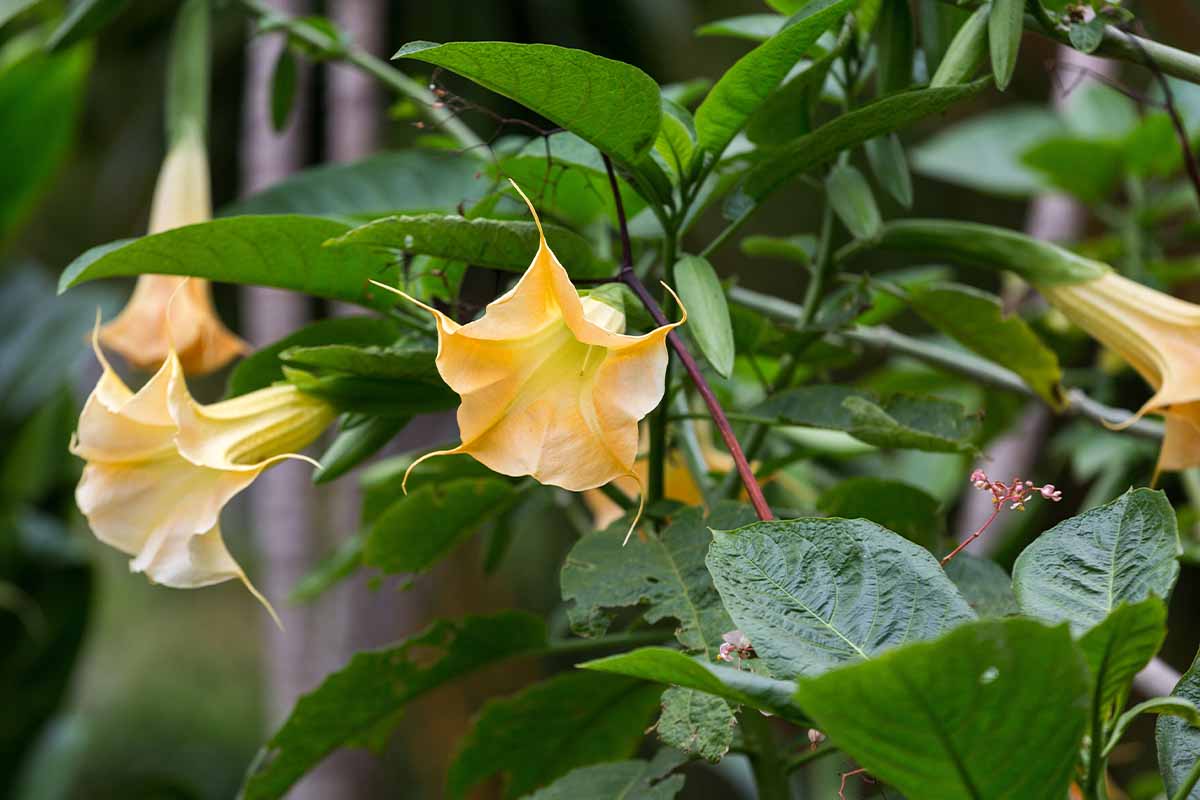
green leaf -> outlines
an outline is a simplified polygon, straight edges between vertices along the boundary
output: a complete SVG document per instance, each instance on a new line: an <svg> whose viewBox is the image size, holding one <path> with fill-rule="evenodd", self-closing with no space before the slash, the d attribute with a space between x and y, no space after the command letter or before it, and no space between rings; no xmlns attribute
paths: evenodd
<svg viewBox="0 0 1200 800"><path fill-rule="evenodd" d="M1009 229L976 223L937 219L906 219L886 223L880 236L872 245L877 248L932 256L943 262L976 268L1007 269L1038 286L1052 286L1086 282L1102 276L1111 270L1107 265L1058 246Z"/></svg>
<svg viewBox="0 0 1200 800"><path fill-rule="evenodd" d="M693 117L688 110L664 97L662 125L655 143L655 150L669 166L677 179L687 176L695 153L696 137ZM634 213L626 202L627 212L631 217Z"/></svg>
<svg viewBox="0 0 1200 800"><path fill-rule="evenodd" d="M467 42L449 43L411 42L400 49L393 58L411 58L445 68L521 104L580 137L617 159L633 165L653 144L661 121L659 86L642 71L630 65L579 50L543 44L520 44L504 42Z"/></svg>
<svg viewBox="0 0 1200 800"><path fill-rule="evenodd" d="M129 0L72 0L63 20L51 34L47 43L47 49L51 51L62 51L74 44L97 33L128 5Z"/></svg>
<svg viewBox="0 0 1200 800"><path fill-rule="evenodd" d="M811 263L817 245L815 236L807 235L781 237L762 235L744 237L739 244L742 253L749 256L794 261L807 268Z"/></svg>
<svg viewBox="0 0 1200 800"><path fill-rule="evenodd" d="M1119 143L1091 140L1079 137L1060 136L1044 140L1025 151L1021 158L1023 163L1041 173L1048 183L1066 191L1083 201L1093 203L1105 199L1114 191L1123 174L1122 151Z"/></svg>
<svg viewBox="0 0 1200 800"><path fill-rule="evenodd" d="M1025 0L992 0L992 5L988 20L989 49L997 88L1002 91L1006 89L1014 73L1024 28Z"/></svg>
<svg viewBox="0 0 1200 800"><path fill-rule="evenodd" d="M1156 743L1159 768L1168 796L1174 797L1182 787L1190 772L1200 758L1200 722L1176 716L1160 716L1156 724ZM1180 679L1171 695L1200 705L1200 656ZM1200 786L1196 786L1188 795L1187 800L1200 800Z"/></svg>
<svg viewBox="0 0 1200 800"><path fill-rule="evenodd" d="M344 247L375 253L414 253L465 262L472 265L517 272L526 271L538 248L537 226L532 222L465 218L459 215L422 214L393 216L373 221L349 231L330 242L332 252L345 252ZM612 264L597 258L589 242L574 232L552 224L543 224L548 244L572 277L585 279L610 276L615 271Z"/></svg>
<svg viewBox="0 0 1200 800"><path fill-rule="evenodd" d="M704 563L709 537L701 509L690 508L680 512L660 534L631 538L628 544L621 544L627 523L621 520L607 529L586 534L571 549L563 565L560 579L562 595L573 631L582 636L601 636L608 629L613 609L645 604L644 617L652 624L669 617L680 621L675 635L685 648L704 653L710 661L716 659L722 635L735 627L725 611Z"/></svg>
<svg viewBox="0 0 1200 800"><path fill-rule="evenodd" d="M1071 22L1068 33L1072 47L1081 52L1090 54L1098 48L1104 37L1104 32L1107 22L1105 17L1098 14L1090 20L1085 22Z"/></svg>
<svg viewBox="0 0 1200 800"><path fill-rule="evenodd" d="M807 725L808 719L791 698L796 685L789 681L782 681L732 667L719 666L697 657L691 657L677 650L660 647L648 647L580 664L581 668L625 675L663 684L698 690L724 699L734 704L743 705L771 713L799 725Z"/></svg>
<svg viewBox="0 0 1200 800"><path fill-rule="evenodd" d="M874 238L883 223L872 192L866 180L856 168L848 164L838 164L831 169L825 181L826 196L841 222L855 238L864 239Z"/></svg>
<svg viewBox="0 0 1200 800"><path fill-rule="evenodd" d="M661 700L662 712L656 727L660 739L664 744L715 763L721 760L730 749L736 720L732 708L724 699L692 689L673 687L663 692Z"/></svg>
<svg viewBox="0 0 1200 800"><path fill-rule="evenodd" d="M675 263L674 274L677 290L684 306L688 311L688 330L695 339L703 355L722 377L728 378L732 372L735 355L735 348L729 311L723 288L711 264L704 257L687 255Z"/></svg>
<svg viewBox="0 0 1200 800"><path fill-rule="evenodd" d="M1062 132L1063 124L1053 112L1041 107L1018 105L978 115L943 129L912 151L913 168L922 175L983 192L1005 196L1025 197L1045 189L1047 184L1037 171L1021 162L1021 155L1036 143ZM979 158L981 152L987 152L988 158Z"/></svg>
<svg viewBox="0 0 1200 800"><path fill-rule="evenodd" d="M931 638L975 616L930 552L867 520L800 519L754 523L733 531L715 531L706 562L728 612L774 676L787 677L819 674L842 664L873 657L884 650L916 640Z"/></svg>
<svg viewBox="0 0 1200 800"><path fill-rule="evenodd" d="M980 618L1015 616L1019 611L1008 573L998 564L988 559L975 556L968 552L961 552L945 565L944 570L957 587L970 606Z"/></svg>
<svg viewBox="0 0 1200 800"><path fill-rule="evenodd" d="M758 202L791 180L832 159L843 150L863 143L871 139L902 128L924 117L940 113L956 103L968 99L983 89L990 81L981 80L974 83L935 89L922 89L891 95L838 117L775 151L757 163L747 174L740 189L741 193Z"/></svg>
<svg viewBox="0 0 1200 800"><path fill-rule="evenodd" d="M767 99L796 63L824 32L856 4L858 0L814 0L792 18L783 29L742 58L723 74L696 111L695 121L699 145L713 155L720 155L732 139L745 125L751 116Z"/></svg>
<svg viewBox="0 0 1200 800"><path fill-rule="evenodd" d="M767 14L752 14L723 19L701 25L693 33L697 36L725 36L761 42L770 38L779 32L788 20L786 15L765 13Z"/></svg>
<svg viewBox="0 0 1200 800"><path fill-rule="evenodd" d="M0 141L5 142L0 157L0 172L3 176L3 190L0 194L0 240L4 239L25 217L68 154L82 102L91 56L89 48L78 48L58 55L33 54L0 69Z"/></svg>
<svg viewBox="0 0 1200 800"><path fill-rule="evenodd" d="M778 393L751 411L753 416L773 425L800 425L844 431L864 442L886 448L915 449L936 452L975 452L973 441L979 430L979 418L968 414L960 404L935 398L896 395L881 401L868 391L833 385L815 385L794 388Z"/></svg>
<svg viewBox="0 0 1200 800"><path fill-rule="evenodd" d="M515 656L537 652L547 645L544 622L524 612L507 611L488 616L469 616L461 620L435 622L423 632L393 647L357 653L346 667L326 678L319 687L301 698L283 726L271 738L250 769L242 791L245 800L272 800L283 797L297 780L340 746L359 746L368 741L377 741L396 726L406 704L438 687L481 668Z"/></svg>
<svg viewBox="0 0 1200 800"><path fill-rule="evenodd" d="M1151 597L1168 598L1179 572L1178 556L1181 551L1175 515L1163 492L1133 488L1112 502L1063 521L1041 535L1020 554L1013 568L1013 587L1022 613L1050 623L1068 622L1077 635L1099 624L1123 603L1137 603Z"/></svg>
<svg viewBox="0 0 1200 800"><path fill-rule="evenodd" d="M683 775L666 776L685 760L678 753L662 748L651 762L636 760L600 764L575 769L549 786L528 796L528 800L631 800L635 798L647 800L671 800L682 788L685 780Z"/></svg>
<svg viewBox="0 0 1200 800"><path fill-rule="evenodd" d="M412 417L398 416L372 417L350 428L343 428L318 460L321 466L313 472L313 484L326 483L342 476L382 449L407 425Z"/></svg>
<svg viewBox="0 0 1200 800"><path fill-rule="evenodd" d="M1027 619L983 620L960 627L937 641L913 644L865 662L799 682L796 698L831 741L872 775L910 797L932 800L1058 800L1065 798L1085 724L1089 682L1086 665L1065 628L1048 628Z"/></svg>
<svg viewBox="0 0 1200 800"><path fill-rule="evenodd" d="M321 246L329 239L346 233L347 226L326 219L290 215L223 218L178 228L134 240L95 247L75 259L60 275L59 292L92 280L150 274L192 275L216 281L275 287L367 306L389 306L393 296L370 286L369 280L388 280L392 259L386 254L365 250L347 252Z"/></svg>
<svg viewBox="0 0 1200 800"><path fill-rule="evenodd" d="M1170 117L1164 112L1155 112L1146 115L1133 130L1122 140L1122 150L1126 169L1136 175L1147 177L1167 177L1175 173L1181 165L1183 153Z"/></svg>
<svg viewBox="0 0 1200 800"><path fill-rule="evenodd" d="M864 148L872 171L878 181L895 200L906 208L910 208L913 200L913 189L907 159L899 137L894 133L866 141Z"/></svg>
<svg viewBox="0 0 1200 800"><path fill-rule="evenodd" d="M479 162L465 157L449 157L445 153L411 149L377 155L358 161L342 164L326 164L296 173L264 190L223 209L223 215L295 214L343 219L354 217L375 217L400 212L448 211L462 205L471 207L490 189L491 181L479 177Z"/></svg>
<svg viewBox="0 0 1200 800"><path fill-rule="evenodd" d="M1200 726L1200 709L1191 701L1181 697L1157 697L1135 705L1120 715L1112 726L1108 742L1101 755L1107 758L1112 751L1120 742L1128 728L1141 714L1147 713L1159 715L1161 721L1173 716L1191 726Z"/></svg>
<svg viewBox="0 0 1200 800"><path fill-rule="evenodd" d="M42 1L40 0L0 0L0 26L2 26Z"/></svg>
<svg viewBox="0 0 1200 800"><path fill-rule="evenodd" d="M1105 722L1117 714L1124 706L1132 678L1150 662L1161 646L1166 636L1166 606L1158 597L1150 597L1136 604L1121 604L1100 623L1089 630L1078 641L1087 660L1095 682L1092 702L1094 718Z"/></svg>
<svg viewBox="0 0 1200 800"><path fill-rule="evenodd" d="M940 283L915 288L908 293L912 307L926 321L976 353L1016 373L1040 397L1056 410L1062 410L1066 404L1066 395L1060 383L1062 375L1056 355L1019 316L1005 314L998 298L975 288L958 284Z"/></svg>
<svg viewBox="0 0 1200 800"><path fill-rule="evenodd" d="M511 483L498 478L472 479L453 480L436 485L426 484L397 499L371 526L364 550L364 563L390 573L417 573L426 571L446 556L466 538L495 515L498 510L517 497Z"/></svg>
<svg viewBox="0 0 1200 800"><path fill-rule="evenodd" d="M396 341L402 333L398 324L390 320L364 316L350 316L314 322L259 350L239 362L230 375L226 396L238 396L270 385L284 379L280 354L293 348L331 344L388 345Z"/></svg>
<svg viewBox="0 0 1200 800"><path fill-rule="evenodd" d="M821 494L817 501L817 509L825 516L851 519L858 518L869 520L901 535L910 541L932 552L938 552L944 532L944 525L939 502L923 490L899 481L872 477L855 477L843 481Z"/></svg>
<svg viewBox="0 0 1200 800"><path fill-rule="evenodd" d="M984 3L963 23L949 44L929 83L930 88L938 88L956 85L971 80L975 75L987 49L986 37L991 10L991 3Z"/></svg>
<svg viewBox="0 0 1200 800"><path fill-rule="evenodd" d="M285 379L303 392L324 399L340 411L382 416L409 416L454 408L459 402L459 396L443 383L420 380L398 380L370 378L342 373L319 374L289 366L283 366Z"/></svg>
<svg viewBox="0 0 1200 800"><path fill-rule="evenodd" d="M956 35L970 17L972 12L935 0L918 0L917 11L920 45L925 58L927 73L936 74ZM968 80L973 76L969 74L948 83L960 83Z"/></svg>
<svg viewBox="0 0 1200 800"><path fill-rule="evenodd" d="M1072 133L1082 138L1105 141L1114 141L1126 135L1137 127L1141 119L1141 113L1133 100L1120 91L1099 81L1085 81L1073 91L1067 94L1063 101L1064 106L1060 113L1063 120Z"/></svg>
<svg viewBox="0 0 1200 800"><path fill-rule="evenodd" d="M628 758L634 754L658 706L661 688L624 677L588 671L574 671L559 674L509 697L486 702L472 730L467 734L447 775L447 795L459 799L481 781L500 772L508 775L503 796L507 798L521 797L580 766Z"/></svg>
<svg viewBox="0 0 1200 800"><path fill-rule="evenodd" d="M423 340L402 340L387 346L368 345L364 346L340 343L289 347L279 354L279 359L287 365L308 369L327 370L349 375L388 380L418 380L441 384L435 364L436 350Z"/></svg>
<svg viewBox="0 0 1200 800"><path fill-rule="evenodd" d="M913 61L915 52L914 27L908 0L883 0L875 30L877 45L877 86L879 95L891 94L908 88L913 83Z"/></svg>
<svg viewBox="0 0 1200 800"><path fill-rule="evenodd" d="M297 68L295 58L289 48L282 48L274 67L271 78L271 120L273 131L280 132L286 128L293 107L296 89Z"/></svg>

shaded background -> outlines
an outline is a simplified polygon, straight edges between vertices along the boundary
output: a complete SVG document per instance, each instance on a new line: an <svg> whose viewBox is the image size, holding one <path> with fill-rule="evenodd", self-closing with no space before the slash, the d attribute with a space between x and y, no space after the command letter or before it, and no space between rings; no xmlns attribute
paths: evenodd
<svg viewBox="0 0 1200 800"><path fill-rule="evenodd" d="M93 568L91 614L62 712L44 735L64 771L73 775L65 798L232 798L253 755L269 733L263 687L263 612L241 587L230 583L193 593L157 588L128 573L125 559L77 529L74 534ZM2 254L5 264L35 264L49 279L88 247L142 233L164 144L161 121L165 56L175 3L134 1L97 41L80 124L68 162ZM769 10L752 0L658 0L614 2L439 0L433 3L387 3L383 56L407 41L492 39L572 45L638 65L661 83L716 76L751 46L735 39L695 39L691 29L706 21ZM504 570L485 580L480 569L480 544L474 541L413 587L377 586L376 606L404 606L405 614L366 619L378 644L398 638L435 617L513 606L552 613L559 603L557 571L571 539L557 509L545 508L525 522ZM384 765L350 755L350 767L369 777L361 796L439 797L446 766L472 714L486 697L516 689L535 676L538 665L503 668L437 692L411 708ZM235 11L225 11L215 24L211 142L216 207L236 199L246 167L243 157L247 22ZM975 219L1020 229L1028 212L1026 201L997 199L917 176L914 215ZM1006 95L990 92L953 112L952 119L1013 102L1047 103L1062 77L1056 72L1052 45L1026 36L1016 77ZM803 276L789 264L743 259L729 247L715 259L719 271L739 274L743 284L797 300L803 291ZM328 159L328 67L314 68L296 121L309 132L299 157L307 164ZM799 186L778 195L744 232L800 233L815 230L819 204ZM1176 0L1155 0L1135 8L1151 34L1186 50L1200 46L1196 9ZM1172 632L1165 655L1176 667L1187 667L1200 628L1185 610L1196 607L1195 570L1186 567L1172 605ZM349 531L328 487L316 488L320 552L331 550ZM237 502L225 518L226 539L251 576L259 574L243 502ZM376 110L382 147L400 147L421 134L407 118L396 119L382 106ZM740 785L735 758L722 777L690 782L684 796L726 795ZM521 109L446 75L445 86L504 115L521 115ZM341 643L346 615L316 610L317 635ZM243 315L236 290L218 287L218 305L231 326ZM219 396L224 374L198 381L196 392L204 400ZM902 134L906 142L918 142L948 120L932 120ZM48 587L84 586L68 564ZM488 114L468 113L465 119L485 134L497 124ZM94 373L80 346L78 386L88 386ZM376 5L331 0L312 9L332 13L337 5ZM121 293L88 299L117 308ZM52 501L59 508L70 503L61 490ZM901 212L883 199L885 217ZM336 661L312 672L317 676L339 665ZM312 314L332 313L313 302Z"/></svg>

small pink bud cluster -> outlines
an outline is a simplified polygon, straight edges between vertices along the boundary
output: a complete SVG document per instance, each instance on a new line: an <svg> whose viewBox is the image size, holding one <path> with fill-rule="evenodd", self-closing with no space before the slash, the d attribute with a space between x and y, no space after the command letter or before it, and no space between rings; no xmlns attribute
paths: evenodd
<svg viewBox="0 0 1200 800"><path fill-rule="evenodd" d="M745 659L756 658L757 656L747 636L741 630L734 630L723 634L723 643L719 646L718 659L729 662Z"/></svg>
<svg viewBox="0 0 1200 800"><path fill-rule="evenodd" d="M1019 477L1014 477L1011 483L1007 484L1001 481L991 481L983 470L977 469L971 473L970 481L977 489L990 491L993 495L992 502L997 509L1007 503L1013 510L1024 510L1025 502L1034 495L1040 495L1043 499L1057 502L1062 499L1062 492L1050 484L1037 486L1031 481L1023 480Z"/></svg>

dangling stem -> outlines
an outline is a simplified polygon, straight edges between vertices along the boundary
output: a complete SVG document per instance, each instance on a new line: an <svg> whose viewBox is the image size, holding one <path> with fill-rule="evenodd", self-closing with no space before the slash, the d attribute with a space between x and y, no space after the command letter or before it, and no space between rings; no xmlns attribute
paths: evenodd
<svg viewBox="0 0 1200 800"><path fill-rule="evenodd" d="M709 411L713 421L734 461L750 500L760 520L770 520L775 518L766 500L741 447L733 433L730 423L711 388L703 376L697 363L678 334L673 330L666 338L691 379ZM614 197L622 244L622 260L619 277L640 299L658 326L667 325L668 321L659 305L633 270L632 251L625 214L614 169L610 158L605 154L604 159Z"/></svg>

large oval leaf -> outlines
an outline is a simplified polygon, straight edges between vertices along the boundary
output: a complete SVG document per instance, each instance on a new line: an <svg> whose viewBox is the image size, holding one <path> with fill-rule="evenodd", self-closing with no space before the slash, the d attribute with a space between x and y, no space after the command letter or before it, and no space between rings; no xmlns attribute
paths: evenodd
<svg viewBox="0 0 1200 800"><path fill-rule="evenodd" d="M232 217L182 227L130 241L112 243L93 248L74 260L60 276L59 291L96 279L133 276L146 273L196 276L216 281L277 287L368 306L389 306L393 296L370 287L369 280L385 280L389 277L390 255L371 250L345 251L322 247L327 240L347 232L347 225L321 218L287 215Z"/></svg>
<svg viewBox="0 0 1200 800"><path fill-rule="evenodd" d="M1086 721L1089 679L1084 660L1065 628L1047 628L1028 619L985 620L965 625L934 642L912 644L868 662L850 666L799 683L796 699L834 743L876 777L900 790L905 796L928 800L1060 800L1065 797Z"/></svg>
<svg viewBox="0 0 1200 800"><path fill-rule="evenodd" d="M387 217L355 228L329 243L332 247L359 246L355 249L428 255L463 262L472 265L519 272L526 270L538 249L538 233L534 222L487 219L469 219L456 215L423 214ZM572 231L550 224L543 224L548 244L573 278L596 278L611 275L615 270L614 266L597 258L587 240Z"/></svg>
<svg viewBox="0 0 1200 800"><path fill-rule="evenodd" d="M1163 492L1135 488L1109 503L1062 522L1040 536L1021 553L1013 568L1013 588L1023 614L1051 623L1068 622L1077 634L1099 624L1122 603L1137 603L1152 596L1168 599L1179 572L1178 557L1181 551L1175 515Z"/></svg>
<svg viewBox="0 0 1200 800"><path fill-rule="evenodd" d="M696 111L695 122L699 145L714 155L719 155L752 115L767 99L792 68L821 35L856 4L858 0L817 0L812 6L800 11L783 29L735 63L714 86Z"/></svg>
<svg viewBox="0 0 1200 800"><path fill-rule="evenodd" d="M912 641L933 637L975 616L930 552L867 520L823 519L814 518L756 523L733 531L716 532L706 561L727 610L775 676L816 675L846 663L867 659L886 649Z"/></svg>
<svg viewBox="0 0 1200 800"><path fill-rule="evenodd" d="M659 126L661 110L660 88L647 74L630 65L581 50L543 44L521 44L505 42L462 42L442 44L420 41L404 45L393 58L411 58L445 68L515 101L572 132L619 160L632 164L653 145Z"/></svg>

